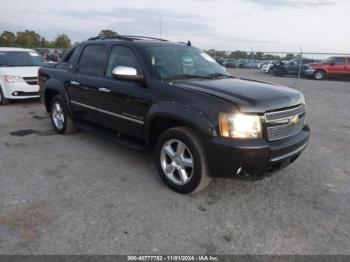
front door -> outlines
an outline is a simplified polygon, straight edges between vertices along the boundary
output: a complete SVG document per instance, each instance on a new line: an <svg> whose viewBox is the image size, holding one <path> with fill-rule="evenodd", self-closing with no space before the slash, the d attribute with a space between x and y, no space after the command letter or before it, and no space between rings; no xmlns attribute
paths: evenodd
<svg viewBox="0 0 350 262"><path fill-rule="evenodd" d="M345 74L345 58L343 57L334 57L334 58L331 62L330 66L329 66L328 70L331 76L332 75L336 75L334 76L341 75Z"/></svg>
<svg viewBox="0 0 350 262"><path fill-rule="evenodd" d="M103 86L96 95L98 121L102 125L140 138L144 138L144 123L149 109L151 105L150 93L150 89L146 87L143 83L135 81L123 80L113 78L112 73L113 69L119 66L125 66L135 68L137 71L138 75L143 75L143 70L136 55L128 46L116 45L111 50L107 64Z"/></svg>

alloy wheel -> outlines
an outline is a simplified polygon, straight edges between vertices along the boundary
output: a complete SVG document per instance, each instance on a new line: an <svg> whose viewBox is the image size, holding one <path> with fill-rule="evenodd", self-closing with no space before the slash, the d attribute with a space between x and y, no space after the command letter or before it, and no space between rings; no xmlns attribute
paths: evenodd
<svg viewBox="0 0 350 262"><path fill-rule="evenodd" d="M65 118L62 106L61 105L59 102L55 102L53 105L52 110L52 119L54 124L56 128L60 130L64 127L65 119Z"/></svg>
<svg viewBox="0 0 350 262"><path fill-rule="evenodd" d="M322 79L324 75L323 74L321 71L319 71L315 73L315 78L318 80Z"/></svg>
<svg viewBox="0 0 350 262"><path fill-rule="evenodd" d="M166 142L162 147L160 156L161 166L167 178L172 182L178 185L184 185L188 183L193 176L194 168L194 161L191 153L189 149L182 141L175 139L171 139Z"/></svg>

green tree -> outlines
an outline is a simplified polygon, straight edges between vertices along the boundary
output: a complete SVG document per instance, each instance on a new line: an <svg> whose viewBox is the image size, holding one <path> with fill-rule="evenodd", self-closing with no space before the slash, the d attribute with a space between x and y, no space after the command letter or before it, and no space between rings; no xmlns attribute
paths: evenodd
<svg viewBox="0 0 350 262"><path fill-rule="evenodd" d="M247 52L236 50L238 51L230 52L232 53L228 56L231 58L236 59L245 59L250 58L248 53Z"/></svg>
<svg viewBox="0 0 350 262"><path fill-rule="evenodd" d="M22 32L17 32L16 39L15 41L16 45L23 47L36 47L40 46L41 36L37 33L34 31L26 30Z"/></svg>
<svg viewBox="0 0 350 262"><path fill-rule="evenodd" d="M116 32L109 29L103 29L105 30L101 30L101 33L100 31L99 36L114 37L118 36L119 34Z"/></svg>
<svg viewBox="0 0 350 262"><path fill-rule="evenodd" d="M256 52L254 55L254 59L259 60L263 60L264 56L264 53L260 52Z"/></svg>
<svg viewBox="0 0 350 262"><path fill-rule="evenodd" d="M14 46L15 44L16 39L16 35L12 32L8 31L3 31L3 32L0 36L0 46L8 47L10 46Z"/></svg>
<svg viewBox="0 0 350 262"><path fill-rule="evenodd" d="M294 58L295 58L294 54L287 54L285 58L285 60L290 60Z"/></svg>
<svg viewBox="0 0 350 262"><path fill-rule="evenodd" d="M70 48L71 46L71 39L65 34L60 34L62 35L58 35L52 43L52 46L55 48Z"/></svg>
<svg viewBox="0 0 350 262"><path fill-rule="evenodd" d="M43 36L40 41L40 47L45 48L51 47L49 46L51 45L49 41L47 41Z"/></svg>

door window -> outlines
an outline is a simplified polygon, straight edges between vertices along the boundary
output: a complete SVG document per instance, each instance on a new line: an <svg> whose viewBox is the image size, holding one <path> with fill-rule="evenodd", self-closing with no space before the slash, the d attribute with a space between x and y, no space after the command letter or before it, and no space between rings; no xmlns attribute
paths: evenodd
<svg viewBox="0 0 350 262"><path fill-rule="evenodd" d="M105 65L105 61L106 51L107 49L105 45L89 45L87 46L86 46L81 56L79 63L79 73L86 75L93 76L103 76Z"/></svg>
<svg viewBox="0 0 350 262"><path fill-rule="evenodd" d="M137 74L140 75L142 74L142 70L139 62L133 51L129 48L124 46L114 46L110 54L107 65L106 72L106 77L108 78L112 78L112 70L118 66L123 66L135 68L137 70Z"/></svg>
<svg viewBox="0 0 350 262"><path fill-rule="evenodd" d="M345 63L345 59L341 57L338 57L334 58L334 64L337 65L344 65Z"/></svg>

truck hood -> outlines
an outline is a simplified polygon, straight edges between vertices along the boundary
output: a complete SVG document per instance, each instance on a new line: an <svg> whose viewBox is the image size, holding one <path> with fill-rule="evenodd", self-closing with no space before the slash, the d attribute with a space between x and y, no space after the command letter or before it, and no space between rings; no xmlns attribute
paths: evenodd
<svg viewBox="0 0 350 262"><path fill-rule="evenodd" d="M39 67L37 66L22 66L20 67L0 67L0 76L7 75L17 76L26 77L37 77Z"/></svg>
<svg viewBox="0 0 350 262"><path fill-rule="evenodd" d="M302 93L293 89L287 87L269 83L245 79L229 78L231 79L209 80L197 80L182 82L176 82L172 85L182 88L186 88L218 97L234 103L238 107L241 112L252 113L263 113L267 111L279 109L294 106L304 102L304 97Z"/></svg>

